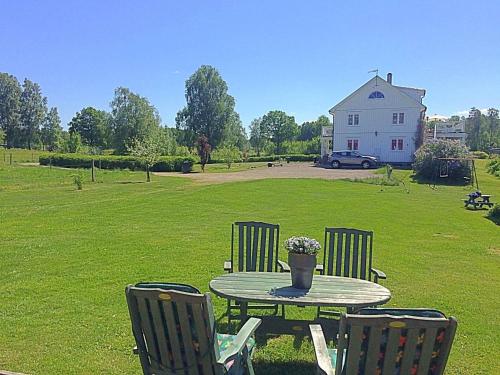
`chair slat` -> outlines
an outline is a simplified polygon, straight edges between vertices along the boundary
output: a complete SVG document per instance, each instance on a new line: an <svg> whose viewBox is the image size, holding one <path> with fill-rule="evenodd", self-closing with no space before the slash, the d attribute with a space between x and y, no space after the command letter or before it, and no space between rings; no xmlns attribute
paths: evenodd
<svg viewBox="0 0 500 375"><path fill-rule="evenodd" d="M251 264L252 266L251 249L252 227L248 226L244 229L246 229L245 240L246 240L245 249L246 264L245 265L245 271L252 271L252 269Z"/></svg>
<svg viewBox="0 0 500 375"><path fill-rule="evenodd" d="M372 254L373 246L373 232L371 232L368 234L369 242L369 247L367 257L368 255L368 268L367 273L368 271L367 280L371 281L372 277L372 271L371 273L372 266L372 262L373 252Z"/></svg>
<svg viewBox="0 0 500 375"><path fill-rule="evenodd" d="M154 368L158 368L158 363L160 359L158 348L155 337L153 323L150 318L150 313L148 303L149 301L145 298L137 296L138 307L141 319L141 328L144 333L149 354L153 361L150 360L151 366Z"/></svg>
<svg viewBox="0 0 500 375"><path fill-rule="evenodd" d="M273 268L273 264L275 261L273 255L275 248L274 250L275 236L275 230L271 228L269 231L269 238L268 251L267 270L268 272L272 272L274 267ZM279 232L276 234L279 235Z"/></svg>
<svg viewBox="0 0 500 375"><path fill-rule="evenodd" d="M267 230L267 228L262 228L260 235L260 244L259 265L259 270L260 272L265 271L266 248Z"/></svg>
<svg viewBox="0 0 500 375"><path fill-rule="evenodd" d="M379 354L381 342L382 329L377 327L371 327L369 331L369 335L367 352L367 356L364 369L365 374L375 374L376 372L377 365L379 358Z"/></svg>
<svg viewBox="0 0 500 375"><path fill-rule="evenodd" d="M353 244L352 265L352 277L357 279L358 275L358 265L359 261L358 257L359 253L359 234L354 232L353 237Z"/></svg>
<svg viewBox="0 0 500 375"><path fill-rule="evenodd" d="M257 271L257 258L258 254L257 252L258 248L259 232L259 228L254 226L253 230L252 249L252 259L251 263L252 267L252 271Z"/></svg>
<svg viewBox="0 0 500 375"><path fill-rule="evenodd" d="M179 337L177 329L176 316L178 314L174 314L173 303L165 301L162 302L164 315L168 331L169 341L171 346L173 363L173 368L183 368L184 364L180 348L180 344Z"/></svg>
<svg viewBox="0 0 500 375"><path fill-rule="evenodd" d="M416 352L418 333L419 335L419 329L417 328L408 329L406 340L406 344L405 342L403 357L401 363L401 369L400 373L402 374L409 373L414 361Z"/></svg>
<svg viewBox="0 0 500 375"><path fill-rule="evenodd" d="M343 234L342 232L337 234L336 258L336 266L335 275L337 276L341 276L342 268L342 263L343 249L342 245L343 241Z"/></svg>
<svg viewBox="0 0 500 375"><path fill-rule="evenodd" d="M417 375L427 375L429 367L436 338L437 328L429 328L425 330L425 331L421 354L418 365L418 370Z"/></svg>
<svg viewBox="0 0 500 375"><path fill-rule="evenodd" d="M364 232L361 236L362 239L361 244L361 255L360 274L360 278L366 281L367 277L366 261L367 257L367 236Z"/></svg>
<svg viewBox="0 0 500 375"><path fill-rule="evenodd" d="M244 250L244 226L240 224L238 226L238 233L239 237L238 242L238 271L240 272L244 271L244 261L245 257Z"/></svg>
<svg viewBox="0 0 500 375"><path fill-rule="evenodd" d="M344 265L343 276L348 277L350 276L350 269L351 255L350 251L351 243L351 232L346 232L345 237L345 241L344 250L345 248L344 257Z"/></svg>
<svg viewBox="0 0 500 375"><path fill-rule="evenodd" d="M158 345L159 352L159 356L162 364L171 367L170 360L168 356L167 334L166 336L165 322L163 316L162 309L160 301L151 300L149 304L155 332Z"/></svg>
<svg viewBox="0 0 500 375"><path fill-rule="evenodd" d="M347 354L347 363L348 374L358 374L359 368L360 357L363 332L363 326L354 326L350 328L349 336L349 340Z"/></svg>
<svg viewBox="0 0 500 375"><path fill-rule="evenodd" d="M181 336L183 344L186 357L187 365L187 373L190 375L200 375L198 369L197 362L193 347L193 339L189 317L188 313L187 304L177 300L176 304L179 321Z"/></svg>
<svg viewBox="0 0 500 375"><path fill-rule="evenodd" d="M401 329L395 328L389 328L389 332L387 342L386 352L385 352L383 368L384 373L393 374L395 370L397 350L398 350L399 339L401 334Z"/></svg>
<svg viewBox="0 0 500 375"><path fill-rule="evenodd" d="M212 361L213 359L211 353L213 350L213 346L210 345L209 340L207 334L209 332L203 310L201 304L192 304L193 315L199 347L197 353L197 359L199 363L201 363L203 371L202 370L203 375L211 375L213 372Z"/></svg>
<svg viewBox="0 0 500 375"><path fill-rule="evenodd" d="M328 265L326 274L330 276L334 275L333 274L333 269L334 249L335 233L331 232L326 232L329 233L329 252L327 255L327 250L325 246L325 255L328 259Z"/></svg>

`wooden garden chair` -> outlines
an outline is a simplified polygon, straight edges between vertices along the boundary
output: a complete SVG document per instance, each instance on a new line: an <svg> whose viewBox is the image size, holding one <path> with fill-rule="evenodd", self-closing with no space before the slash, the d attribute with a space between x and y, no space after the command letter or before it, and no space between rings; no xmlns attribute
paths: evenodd
<svg viewBox="0 0 500 375"><path fill-rule="evenodd" d="M386 279L386 275L381 271L372 267L373 237L374 232L348 228L335 228L327 227L325 230L323 259L323 263L317 266L317 270L323 275L349 277L377 282L381 279ZM334 311L322 310L318 306L318 316L323 315L339 315L339 313Z"/></svg>
<svg viewBox="0 0 500 375"><path fill-rule="evenodd" d="M435 310L431 310L427 318L424 310L420 309L416 312L419 316L406 315L416 310L399 310L396 315L383 314L385 309L379 309L378 314L360 315L342 314L340 324L337 348L332 350L328 348L320 325L310 325L318 366L318 374L335 375L347 375L370 374L391 375L395 374L404 375L438 375L443 374L453 341L457 325L456 319L452 317L448 318Z"/></svg>
<svg viewBox="0 0 500 375"><path fill-rule="evenodd" d="M279 237L279 225L261 222L249 221L247 222L236 222L232 225L231 238L231 256L230 260L224 262L224 270L229 273L236 272L277 272L278 270L282 272L289 272L290 268L286 263L278 259ZM241 306L237 303L228 299L227 308L227 313L229 324L233 318L239 319L240 314L234 314L233 311L239 311ZM250 304L247 309L271 310L275 316L279 310L279 305L262 305ZM284 308L282 305L282 315L284 315Z"/></svg>
<svg viewBox="0 0 500 375"><path fill-rule="evenodd" d="M209 294L200 294L196 288L181 284L163 284L155 283L130 285L126 289L126 296L132 324L132 329L144 375L165 375L184 374L189 375L254 374L251 359L255 342L251 336L260 324L260 319L250 318L235 336L216 333L212 304Z"/></svg>

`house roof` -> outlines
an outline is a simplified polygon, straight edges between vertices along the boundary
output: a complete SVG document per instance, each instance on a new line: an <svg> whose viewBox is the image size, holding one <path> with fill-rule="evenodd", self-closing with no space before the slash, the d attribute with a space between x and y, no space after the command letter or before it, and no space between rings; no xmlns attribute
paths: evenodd
<svg viewBox="0 0 500 375"><path fill-rule="evenodd" d="M404 89L410 90L414 90L422 94L420 95L425 97L425 89L421 89L401 86L397 86L390 84L385 80L381 77L377 75L368 81L337 104L328 111L332 116L336 109L348 101L360 91L361 89L370 84L377 79L377 84L381 80L385 86L390 87L398 91L402 95L410 99L421 107L421 109L426 109L426 106L425 106L414 98L403 91Z"/></svg>

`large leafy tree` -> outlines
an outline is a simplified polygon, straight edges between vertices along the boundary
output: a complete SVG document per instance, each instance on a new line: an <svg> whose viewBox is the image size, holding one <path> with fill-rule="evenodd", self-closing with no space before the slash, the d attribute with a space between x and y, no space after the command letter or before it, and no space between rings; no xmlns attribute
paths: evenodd
<svg viewBox="0 0 500 375"><path fill-rule="evenodd" d="M228 94L228 88L226 83L215 68L207 65L202 65L186 82L186 90L185 94L187 105L176 115L176 128L185 130L184 139L189 146L193 146L196 140L201 136L205 136L212 147L217 147L223 140L225 134L225 130L234 122L235 117L234 111L235 101L233 97Z"/></svg>
<svg viewBox="0 0 500 375"><path fill-rule="evenodd" d="M80 134L83 143L92 147L108 147L108 113L104 111L96 109L92 107L86 107L75 115L68 125L70 132L76 132Z"/></svg>
<svg viewBox="0 0 500 375"><path fill-rule="evenodd" d="M262 121L262 117L252 120L250 127L250 144L253 148L257 154L259 157L262 150L263 150L267 142L266 136L262 130L262 126L261 125Z"/></svg>
<svg viewBox="0 0 500 375"><path fill-rule="evenodd" d="M21 87L16 77L6 73L0 73L0 128L5 132L5 142L9 148L20 145L20 107Z"/></svg>
<svg viewBox="0 0 500 375"><path fill-rule="evenodd" d="M112 110L111 115L111 121L113 132L113 137L115 152L120 154L127 152L127 146L134 140L139 142L143 140L158 129L161 121L157 109L145 98L133 93L127 88L120 87L115 90L115 95L111 105Z"/></svg>
<svg viewBox="0 0 500 375"><path fill-rule="evenodd" d="M317 137L321 137L321 131L323 126L333 126L327 116L321 114L316 121L308 121L303 123L300 127L300 132L297 140L303 141L307 141Z"/></svg>
<svg viewBox="0 0 500 375"><path fill-rule="evenodd" d="M489 132L489 143L488 141L490 147L500 147L500 127L499 110L495 108L489 108L487 112L488 128Z"/></svg>
<svg viewBox="0 0 500 375"><path fill-rule="evenodd" d="M281 154L282 150L283 142L293 140L298 132L298 127L293 116L288 115L282 111L275 110L269 112L262 117L261 127L263 134L275 144L277 154Z"/></svg>
<svg viewBox="0 0 500 375"><path fill-rule="evenodd" d="M244 150L248 148L248 142L245 130L241 121L239 114L234 111L233 112L224 128L222 141L219 145L223 144L225 146L234 146L240 150Z"/></svg>
<svg viewBox="0 0 500 375"><path fill-rule="evenodd" d="M40 136L44 149L51 151L53 151L60 148L62 140L62 130L60 118L58 113L57 108L53 107L49 110L41 129Z"/></svg>
<svg viewBox="0 0 500 375"><path fill-rule="evenodd" d="M23 83L23 90L20 99L20 115L21 129L23 140L23 144L30 150L38 138L40 128L46 118L47 110L47 98L42 96L41 90L39 85L27 79L25 79Z"/></svg>

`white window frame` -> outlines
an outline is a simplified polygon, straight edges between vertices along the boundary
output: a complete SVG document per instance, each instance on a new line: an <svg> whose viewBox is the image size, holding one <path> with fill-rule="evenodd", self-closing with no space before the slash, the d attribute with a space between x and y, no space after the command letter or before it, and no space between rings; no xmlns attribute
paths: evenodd
<svg viewBox="0 0 500 375"><path fill-rule="evenodd" d="M360 117L359 113L350 113L348 114L347 125L350 126L359 126Z"/></svg>
<svg viewBox="0 0 500 375"><path fill-rule="evenodd" d="M405 150L405 141L404 137L393 137L392 139L391 137L390 149L391 151L396 152L404 152ZM393 144L395 141L395 148L393 148ZM399 147L401 141L401 150Z"/></svg>
<svg viewBox="0 0 500 375"><path fill-rule="evenodd" d="M404 124L405 117L405 113L403 112L399 112L398 117L398 124Z"/></svg>
<svg viewBox="0 0 500 375"><path fill-rule="evenodd" d="M394 112L393 111L392 118L392 123L393 125L397 125L398 123L398 113Z"/></svg>
<svg viewBox="0 0 500 375"><path fill-rule="evenodd" d="M357 138L348 138L346 144L346 149L350 151L359 151L359 139ZM349 142L351 142L351 148L349 148ZM355 146L355 142L356 144L356 149Z"/></svg>

